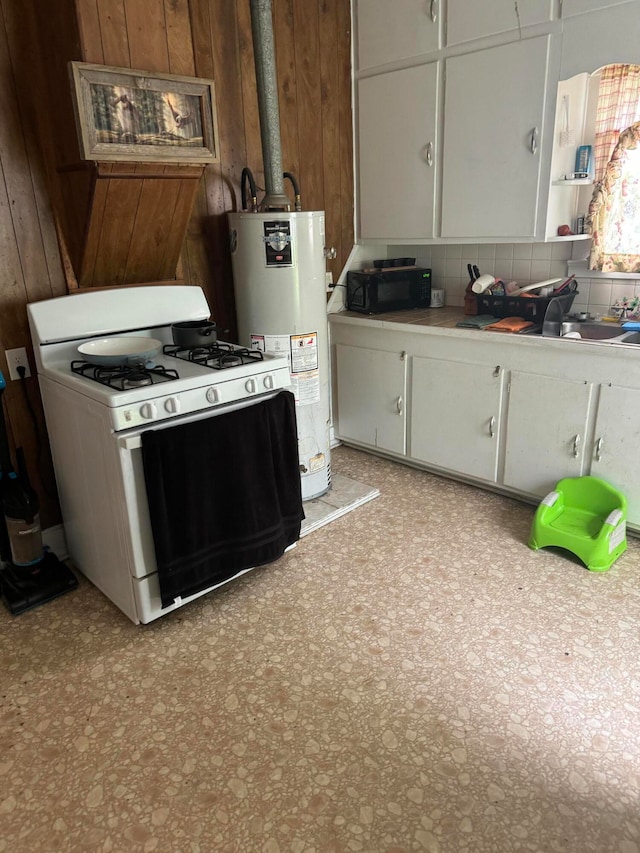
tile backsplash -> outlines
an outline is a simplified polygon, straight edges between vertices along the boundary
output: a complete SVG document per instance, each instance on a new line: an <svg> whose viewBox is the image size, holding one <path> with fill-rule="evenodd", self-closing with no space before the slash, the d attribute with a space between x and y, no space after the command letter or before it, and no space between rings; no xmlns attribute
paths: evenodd
<svg viewBox="0 0 640 853"><path fill-rule="evenodd" d="M463 306L464 295L469 279L467 269L467 263L476 264L482 274L489 274L507 281L514 280L523 285L551 278L567 278L567 264L572 256L572 241L562 242L511 244L460 244L404 246L388 246L388 257L416 257L416 264L432 268L432 286L445 289L446 304ZM587 311L595 316L607 315L611 307L618 298L640 296L640 278L621 281L599 277L594 279L578 275L578 290L571 311Z"/></svg>

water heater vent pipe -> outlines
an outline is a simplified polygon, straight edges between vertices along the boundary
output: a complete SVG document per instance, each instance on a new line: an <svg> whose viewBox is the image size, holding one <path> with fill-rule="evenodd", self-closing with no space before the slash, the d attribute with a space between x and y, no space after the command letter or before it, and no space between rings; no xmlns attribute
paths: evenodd
<svg viewBox="0 0 640 853"><path fill-rule="evenodd" d="M260 205L260 210L290 210L289 197L284 193L277 83L272 11L272 0L250 0L251 19L261 133L262 148L265 176L265 195Z"/></svg>

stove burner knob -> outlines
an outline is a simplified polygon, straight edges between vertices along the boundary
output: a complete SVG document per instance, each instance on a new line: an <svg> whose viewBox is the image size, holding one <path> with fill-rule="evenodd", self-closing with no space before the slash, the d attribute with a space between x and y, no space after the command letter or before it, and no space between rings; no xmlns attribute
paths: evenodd
<svg viewBox="0 0 640 853"><path fill-rule="evenodd" d="M263 382L265 388L269 390L273 389L274 385L273 375L268 374L264 379Z"/></svg>
<svg viewBox="0 0 640 853"><path fill-rule="evenodd" d="M140 409L140 414L142 418L150 420L155 418L157 415L157 406L153 403L149 402L142 405Z"/></svg>
<svg viewBox="0 0 640 853"><path fill-rule="evenodd" d="M256 384L255 379L251 378L246 381L245 386L246 389L248 393L255 393L256 389Z"/></svg>
<svg viewBox="0 0 640 853"><path fill-rule="evenodd" d="M214 404L220 402L220 398L219 394L218 389L214 387L210 387L206 393L206 398L210 404Z"/></svg>
<svg viewBox="0 0 640 853"><path fill-rule="evenodd" d="M175 414L179 413L181 408L181 404L179 398L175 397L168 397L164 404L164 407L167 412L171 414Z"/></svg>

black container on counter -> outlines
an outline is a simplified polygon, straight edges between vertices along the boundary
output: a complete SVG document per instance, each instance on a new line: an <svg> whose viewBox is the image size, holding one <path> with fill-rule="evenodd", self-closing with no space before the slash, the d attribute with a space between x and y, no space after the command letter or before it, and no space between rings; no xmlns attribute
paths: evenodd
<svg viewBox="0 0 640 853"><path fill-rule="evenodd" d="M477 308L478 314L489 314L497 318L514 317L520 317L536 323L542 323L549 305L552 301L557 303L563 314L568 313L578 290L565 294L547 298L541 297L496 296L488 294L477 294Z"/></svg>

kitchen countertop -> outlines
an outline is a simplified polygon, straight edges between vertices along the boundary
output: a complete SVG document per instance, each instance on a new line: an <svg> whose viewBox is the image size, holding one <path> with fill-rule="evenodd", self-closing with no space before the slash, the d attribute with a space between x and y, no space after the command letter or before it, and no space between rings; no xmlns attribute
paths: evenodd
<svg viewBox="0 0 640 853"><path fill-rule="evenodd" d="M380 322L385 324L392 323L398 323L415 326L437 327L451 329L455 329L457 323L464 318L464 309L460 306L448 306L440 308L414 309L371 315L347 310L336 314L330 314L329 318L352 318L358 321Z"/></svg>
<svg viewBox="0 0 640 853"><path fill-rule="evenodd" d="M480 340L499 339L519 344L528 344L551 347L560 346L564 349L568 346L577 344L579 348L588 347L623 349L626 357L632 349L640 353L640 345L607 339L595 340L585 338L579 339L567 337L544 336L537 334L495 332L490 330L458 327L457 323L465 317L463 306L447 306L442 308L415 309L370 315L352 311L344 311L328 315L332 322L352 324L364 324L373 328L399 329L409 327L412 332L434 333L441 335L469 338L470 334ZM623 332L621 324L611 323L612 328Z"/></svg>

